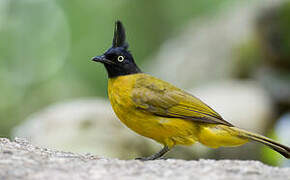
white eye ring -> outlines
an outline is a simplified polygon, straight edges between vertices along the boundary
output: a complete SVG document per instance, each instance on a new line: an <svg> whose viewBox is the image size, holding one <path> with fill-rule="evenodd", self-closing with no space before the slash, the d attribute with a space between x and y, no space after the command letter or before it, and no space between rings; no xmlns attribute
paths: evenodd
<svg viewBox="0 0 290 180"><path fill-rule="evenodd" d="M120 62L123 62L124 60L124 56L118 56L117 60Z"/></svg>

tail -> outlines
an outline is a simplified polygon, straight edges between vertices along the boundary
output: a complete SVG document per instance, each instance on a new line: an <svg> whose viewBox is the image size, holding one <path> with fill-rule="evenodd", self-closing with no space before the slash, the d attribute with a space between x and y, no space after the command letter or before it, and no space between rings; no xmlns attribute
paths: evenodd
<svg viewBox="0 0 290 180"><path fill-rule="evenodd" d="M240 129L235 127L232 127L230 128L237 132L238 132L240 136L244 138L248 138L250 140L261 143L271 148L282 155L286 158L289 159L290 157L290 147L288 147L277 142L276 142L273 140L261 135L249 132L245 130Z"/></svg>

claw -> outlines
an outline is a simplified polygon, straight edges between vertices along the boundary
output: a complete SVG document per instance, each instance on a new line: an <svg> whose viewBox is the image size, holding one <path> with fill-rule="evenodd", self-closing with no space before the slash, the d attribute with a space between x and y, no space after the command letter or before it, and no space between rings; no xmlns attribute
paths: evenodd
<svg viewBox="0 0 290 180"><path fill-rule="evenodd" d="M155 160L149 157L138 157L140 158L135 158L135 160L144 161L146 161Z"/></svg>

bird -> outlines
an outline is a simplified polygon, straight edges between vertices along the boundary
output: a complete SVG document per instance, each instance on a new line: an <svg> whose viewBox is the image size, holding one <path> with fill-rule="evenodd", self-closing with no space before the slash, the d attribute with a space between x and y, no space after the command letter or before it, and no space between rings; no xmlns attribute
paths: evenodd
<svg viewBox="0 0 290 180"><path fill-rule="evenodd" d="M163 145L162 149L151 156L136 158L138 160L144 161L160 159L176 145L183 145L188 146L198 142L210 148L226 147L230 147L242 145L250 141L259 142L271 148L287 158L290 159L290 148L262 135L256 134L237 127L225 120L217 112L193 95L167 82L143 72L136 64L132 54L128 49L129 45L126 39L125 29L121 21L117 20L115 23L112 46L102 55L93 57L91 60L103 64L107 72L108 78L108 96L112 107L119 120L129 128L138 134L145 137L150 138Z"/></svg>

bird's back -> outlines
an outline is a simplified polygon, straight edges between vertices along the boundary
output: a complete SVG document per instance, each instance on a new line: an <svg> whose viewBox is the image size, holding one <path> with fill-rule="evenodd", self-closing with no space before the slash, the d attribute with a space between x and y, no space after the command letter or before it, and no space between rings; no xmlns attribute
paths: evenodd
<svg viewBox="0 0 290 180"><path fill-rule="evenodd" d="M220 115L207 105L199 99L192 95L178 88L167 82L154 77L147 74L141 74L136 78L132 92L132 100L134 101L134 105L138 108L143 109L149 112L159 116L170 117L176 117L200 122L218 124L223 124L227 125L232 126L232 125L224 120Z"/></svg>

